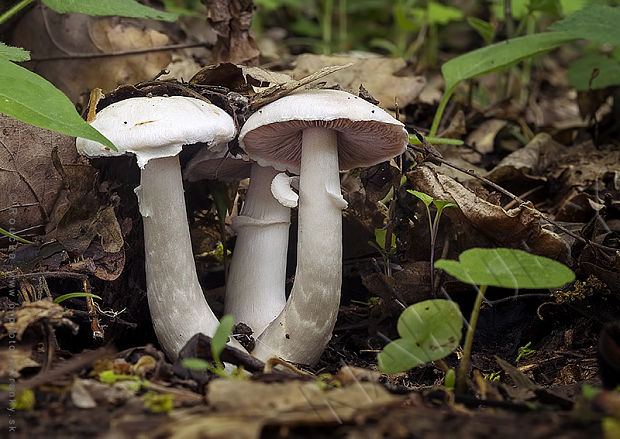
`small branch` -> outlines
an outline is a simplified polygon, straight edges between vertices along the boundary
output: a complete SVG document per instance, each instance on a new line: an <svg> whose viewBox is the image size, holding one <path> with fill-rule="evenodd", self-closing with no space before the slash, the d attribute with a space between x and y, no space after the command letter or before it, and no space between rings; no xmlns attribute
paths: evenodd
<svg viewBox="0 0 620 439"><path fill-rule="evenodd" d="M189 43L155 47L142 49L138 49L123 51L104 53L90 53L66 55L36 57L31 59L31 61L42 62L63 60L82 59L89 59L109 57L122 56L141 54L164 51L176 50L190 48L204 47L206 48L210 46L210 43L206 42L200 42L198 43Z"/></svg>

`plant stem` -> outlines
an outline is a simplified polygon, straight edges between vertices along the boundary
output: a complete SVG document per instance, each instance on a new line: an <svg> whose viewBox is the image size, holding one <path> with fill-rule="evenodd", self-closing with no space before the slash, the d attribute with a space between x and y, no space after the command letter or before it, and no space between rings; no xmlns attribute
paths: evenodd
<svg viewBox="0 0 620 439"><path fill-rule="evenodd" d="M478 290L477 296L472 310L469 322L469 326L466 334L463 352L463 356L457 372L457 385L456 389L460 393L466 392L466 378L469 367L469 363L475 330L481 306L487 287L486 285L482 285Z"/></svg>
<svg viewBox="0 0 620 439"><path fill-rule="evenodd" d="M458 83L453 85L450 89L447 89L444 93L436 111L429 134L429 137L434 137L437 133L442 116L446 106L455 89Z"/></svg>
<svg viewBox="0 0 620 439"><path fill-rule="evenodd" d="M332 27L332 20L333 0L323 0L323 7L322 30L322 37L324 45L323 50L324 55L331 55Z"/></svg>
<svg viewBox="0 0 620 439"><path fill-rule="evenodd" d="M347 0L339 0L339 19L338 23L339 37L339 51L344 52L347 48Z"/></svg>
<svg viewBox="0 0 620 439"><path fill-rule="evenodd" d="M0 24L4 23L5 22L22 9L24 8L34 1L35 0L22 0L16 4L8 10L1 15L0 16Z"/></svg>

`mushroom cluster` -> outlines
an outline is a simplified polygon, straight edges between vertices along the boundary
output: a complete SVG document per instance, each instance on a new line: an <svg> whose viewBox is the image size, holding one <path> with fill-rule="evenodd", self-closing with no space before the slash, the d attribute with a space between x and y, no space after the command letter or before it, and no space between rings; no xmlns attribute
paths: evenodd
<svg viewBox="0 0 620 439"><path fill-rule="evenodd" d="M141 169L141 184L136 190L144 225L148 301L157 337L167 355L174 359L184 344L198 331L212 337L219 322L206 302L197 278L187 223L178 154L184 144L204 143L208 145L187 164L184 177L189 180L210 179L230 180L251 177L242 212L232 220L237 236L226 287L225 311L252 328L258 341L252 354L263 360L276 356L293 362L311 365L317 362L330 338L337 316L342 278L342 211L347 205L340 191L339 171L376 164L403 153L408 137L403 124L377 106L346 92L333 90L308 90L288 95L262 107L247 119L239 134L239 143L247 157L231 157L224 146L237 135L233 119L222 110L199 99L182 97L129 98L104 108L91 123L117 146L119 155L128 152L136 155ZM286 265L291 208L298 207L299 222L295 281L287 301L285 294ZM95 142L77 139L78 150L88 156L109 156L118 154ZM290 188L296 182L299 195Z"/></svg>

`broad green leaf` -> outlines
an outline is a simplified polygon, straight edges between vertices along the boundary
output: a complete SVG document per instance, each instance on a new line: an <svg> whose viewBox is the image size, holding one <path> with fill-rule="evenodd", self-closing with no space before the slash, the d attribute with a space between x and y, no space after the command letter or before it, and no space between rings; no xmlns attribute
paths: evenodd
<svg viewBox="0 0 620 439"><path fill-rule="evenodd" d="M594 53L582 57L573 62L568 69L567 74L570 83L578 90L584 91L590 89L590 80L595 70L598 70L598 74L591 80L591 89L600 89L620 84L620 61L616 59L611 58L598 54Z"/></svg>
<svg viewBox="0 0 620 439"><path fill-rule="evenodd" d="M458 261L441 259L435 262L435 267L442 269L454 277L464 282L477 285L483 285L517 289L539 289L560 287L574 280L575 275L568 267L561 263L545 257L533 255L521 250L502 248L489 249L475 248L461 253Z"/></svg>
<svg viewBox="0 0 620 439"><path fill-rule="evenodd" d="M418 365L445 357L457 347L461 336L463 321L458 305L452 301L439 299L420 302L409 307L399 317L397 328L401 338L391 342L378 355L378 363L380 370L386 373L395 373L405 371Z"/></svg>
<svg viewBox="0 0 620 439"><path fill-rule="evenodd" d="M486 43L490 43L493 39L495 35L495 27L490 23L486 21L480 19L476 17L467 17L467 21L472 28L483 38Z"/></svg>
<svg viewBox="0 0 620 439"><path fill-rule="evenodd" d="M434 199L430 196L429 195L422 192L420 192L416 190L407 190L407 192L415 196L421 200L427 207L432 203L433 203Z"/></svg>
<svg viewBox="0 0 620 439"><path fill-rule="evenodd" d="M199 371L204 371L209 369L210 365L207 361L199 358L186 358L182 360L182 365L187 369Z"/></svg>
<svg viewBox="0 0 620 439"><path fill-rule="evenodd" d="M213 357L216 362L219 362L219 357L226 344L235 324L234 319L231 315L226 315L221 318L220 323L211 341L211 349Z"/></svg>
<svg viewBox="0 0 620 439"><path fill-rule="evenodd" d="M524 59L549 51L577 38L569 34L562 32L546 32L516 38L498 43L472 51L451 60L442 65L442 71L446 84L446 93L451 90L462 81L493 72L501 70Z"/></svg>
<svg viewBox="0 0 620 439"><path fill-rule="evenodd" d="M87 138L101 143L111 148L116 149L112 143L80 117L72 103L64 94L45 79L9 61L0 59L0 112L32 125L73 136Z"/></svg>
<svg viewBox="0 0 620 439"><path fill-rule="evenodd" d="M430 24L438 24L443 25L448 23L452 21L458 21L462 19L463 15L462 11L456 8L450 6L446 6L438 2L430 1L427 6L428 16L428 20Z"/></svg>
<svg viewBox="0 0 620 439"><path fill-rule="evenodd" d="M177 19L177 15L148 7L139 3L134 0L42 0L45 5L59 13L75 12L89 15L116 16L143 18L149 18L167 21L173 21Z"/></svg>
<svg viewBox="0 0 620 439"><path fill-rule="evenodd" d="M620 8L601 5L590 5L571 14L563 20L553 24L549 29L566 32L575 38L586 39L598 43L608 43L616 45L620 45L620 31L618 28L620 21Z"/></svg>
<svg viewBox="0 0 620 439"><path fill-rule="evenodd" d="M65 300L72 298L81 297L91 297L96 299L101 300L101 297L97 295L91 293L81 292L75 292L73 293L69 293L59 296L54 299L53 300L54 303L60 303Z"/></svg>
<svg viewBox="0 0 620 439"><path fill-rule="evenodd" d="M30 60L30 52L18 47L9 46L0 41L0 59L2 59L10 61L21 62Z"/></svg>

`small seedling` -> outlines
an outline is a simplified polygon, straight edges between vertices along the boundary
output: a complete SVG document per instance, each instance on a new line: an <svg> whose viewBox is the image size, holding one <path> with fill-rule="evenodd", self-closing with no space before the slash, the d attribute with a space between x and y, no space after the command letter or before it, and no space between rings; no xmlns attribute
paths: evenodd
<svg viewBox="0 0 620 439"><path fill-rule="evenodd" d="M521 347L519 347L518 351L518 355L514 363L518 363L521 359L526 359L532 357L537 351L529 348L532 342L528 342L527 344Z"/></svg>
<svg viewBox="0 0 620 439"><path fill-rule="evenodd" d="M432 197L424 193L414 190L408 190L407 192L419 198L425 205L427 212L430 231L430 275L431 291L434 292L434 259L435 245L438 232L439 223L443 209L450 207L457 207L457 205L451 202L443 200L436 200ZM433 219L430 210L430 204L434 204L437 210L437 211Z"/></svg>
<svg viewBox="0 0 620 439"><path fill-rule="evenodd" d="M368 244L377 250L378 250L382 257L383 258L386 269L388 275L390 274L389 263L390 263L389 256L396 253L396 246L397 240L395 235L391 234L391 241L388 246L387 239L387 230L383 229L375 229L375 242L371 241L368 241Z"/></svg>
<svg viewBox="0 0 620 439"><path fill-rule="evenodd" d="M400 338L391 342L382 349L377 358L379 369L385 373L392 374L406 371L414 367L425 363L443 358L455 350L460 341L463 322L458 305L452 301L441 299L434 299L417 303L404 310L398 320L397 327Z"/></svg>
<svg viewBox="0 0 620 439"><path fill-rule="evenodd" d="M490 286L517 289L543 289L560 287L574 280L575 274L565 265L545 257L532 255L521 250L501 248L492 249L474 248L460 254L459 261L449 260L438 260L435 265L459 280L476 286L477 295L471 315L465 339L463 356L457 374L457 390L463 392L466 387L466 379L474 334L481 306L486 290Z"/></svg>
<svg viewBox="0 0 620 439"><path fill-rule="evenodd" d="M220 324L211 340L211 352L215 365L215 366L204 360L199 358L187 358L182 360L183 366L188 369L200 371L208 371L222 377L228 377L237 376L234 374L232 375L227 372L220 358L221 353L223 350L234 327L234 318L230 315L224 315L220 321Z"/></svg>

